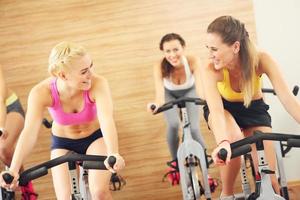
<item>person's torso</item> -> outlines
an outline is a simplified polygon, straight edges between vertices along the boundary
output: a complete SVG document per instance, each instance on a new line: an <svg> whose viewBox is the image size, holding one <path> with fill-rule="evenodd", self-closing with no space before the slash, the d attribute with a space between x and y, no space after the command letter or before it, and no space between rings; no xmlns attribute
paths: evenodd
<svg viewBox="0 0 300 200"><path fill-rule="evenodd" d="M237 101L241 102L244 101L244 95L243 91L236 91L240 89L233 89L232 87L233 83L234 85L233 80L230 80L230 75L228 70L226 69L224 69L222 70L223 74L223 80L218 82L217 84L218 90L222 97L228 101L236 102ZM253 78L253 86L254 92L253 99L256 99L261 98L261 76L257 75L256 74ZM236 88L239 88L239 86L236 86Z"/></svg>
<svg viewBox="0 0 300 200"><path fill-rule="evenodd" d="M183 90L191 88L194 85L195 81L193 74L191 72L190 66L189 66L187 58L183 56L182 58L182 62L184 67L185 77L185 82L180 84L176 84L172 81L172 77L171 74L169 78L163 78L164 87L169 90Z"/></svg>
<svg viewBox="0 0 300 200"><path fill-rule="evenodd" d="M89 97L89 92L87 91L83 91L83 106L82 110L79 110L75 112L65 112L63 109L62 103L60 100L59 94L58 92L56 83L57 79L53 79L50 84L50 87L52 99L52 106L48 107L49 112L51 116L55 123L56 123L63 126L68 126L70 125L77 126L91 122L97 119L97 111L95 102L92 102L90 98Z"/></svg>

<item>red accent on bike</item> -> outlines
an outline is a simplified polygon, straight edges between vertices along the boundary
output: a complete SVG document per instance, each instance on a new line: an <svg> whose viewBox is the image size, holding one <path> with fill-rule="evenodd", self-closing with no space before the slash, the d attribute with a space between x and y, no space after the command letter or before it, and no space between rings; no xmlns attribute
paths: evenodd
<svg viewBox="0 0 300 200"><path fill-rule="evenodd" d="M22 200L37 200L37 198L38 194L36 193L35 193L32 182L31 181L25 186L21 186L20 189L21 187L22 196Z"/></svg>

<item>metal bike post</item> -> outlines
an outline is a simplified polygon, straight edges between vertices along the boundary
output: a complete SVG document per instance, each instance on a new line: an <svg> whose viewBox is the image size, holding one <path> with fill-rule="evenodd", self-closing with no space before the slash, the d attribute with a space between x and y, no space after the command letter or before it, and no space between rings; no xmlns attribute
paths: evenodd
<svg viewBox="0 0 300 200"><path fill-rule="evenodd" d="M246 159L246 158L243 154L241 157L241 165L240 174L242 183L242 187L243 193L235 194L235 198L236 200L243 199L247 199L250 194L251 194L251 190L249 181L247 176Z"/></svg>
<svg viewBox="0 0 300 200"><path fill-rule="evenodd" d="M88 170L85 169L81 166L79 166L80 172L80 176L78 177L80 177L79 181L80 191L81 194L83 199L89 200L91 199L90 190L89 192L88 177Z"/></svg>
<svg viewBox="0 0 300 200"><path fill-rule="evenodd" d="M281 142L277 141L274 141L275 148L277 161L278 172L279 176L279 180L281 188L281 190L283 197L287 200L289 200L289 198L287 184L286 176L283 164L283 160L281 148Z"/></svg>
<svg viewBox="0 0 300 200"><path fill-rule="evenodd" d="M76 162L72 161L70 161L69 163L68 161L69 172L71 184L71 190L72 200L83 200L81 194L80 195L80 190L79 188L77 175Z"/></svg>
<svg viewBox="0 0 300 200"><path fill-rule="evenodd" d="M203 177L205 197L208 199L211 199L211 194L209 185L208 180L208 173L206 159L205 151L202 146L202 145L197 142L192 138L191 134L190 125L185 104L185 101L180 105L178 105L181 110L182 117L183 135L183 141L180 145L177 152L179 170L181 179L180 181L183 194L183 198L186 200L191 199L196 199L200 197L200 187L197 179L197 183L190 183L189 179L194 177L187 177L189 171L185 165L186 159L192 156L196 157L199 160ZM191 194L189 188L193 187L195 194ZM191 176L196 175L192 170Z"/></svg>
<svg viewBox="0 0 300 200"><path fill-rule="evenodd" d="M258 200L267 200L265 199L272 200L285 200L284 198L276 194L273 189L271 182L270 174L267 172L271 170L269 169L268 164L265 158L264 147L263 140L259 140L261 141L256 142L257 153L258 157L258 167L261 178L261 184L259 196L257 199Z"/></svg>

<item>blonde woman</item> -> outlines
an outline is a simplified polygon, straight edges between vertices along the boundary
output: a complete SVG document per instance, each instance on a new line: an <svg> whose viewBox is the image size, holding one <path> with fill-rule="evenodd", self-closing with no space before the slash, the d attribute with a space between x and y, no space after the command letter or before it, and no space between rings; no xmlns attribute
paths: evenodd
<svg viewBox="0 0 300 200"><path fill-rule="evenodd" d="M113 116L113 105L107 80L103 77L93 72L93 61L85 49L81 46L77 44L66 42L58 43L52 50L49 59L49 71L52 76L35 85L30 92L28 99L28 107L25 122L25 126L20 135L9 172L15 177L14 181L12 185L7 185L1 180L3 186L8 187L14 187L17 179L19 170L22 162L30 153L36 142L40 127L42 122L44 111L47 107L53 119L52 134L51 159L64 155L69 151L74 151L82 154L105 155L114 155L117 159L116 164L111 168L105 163L108 168L112 171L118 171L123 168L125 164L123 158L119 155L118 142L118 137ZM111 175L111 171L91 170L89 174L89 186L93 199L113 199L109 190L109 183ZM53 168L52 171L53 182L57 199L70 199L71 185L69 181L67 163Z"/></svg>
<svg viewBox="0 0 300 200"><path fill-rule="evenodd" d="M234 199L233 192L234 183L240 166L240 160L236 159L230 160L231 153L230 148L230 143L248 136L252 134L254 130L259 130L263 132L272 132L271 125L271 117L268 112L269 106L264 102L261 87L261 77L263 73L269 78L278 97L285 108L296 121L300 123L300 102L293 95L288 88L287 84L283 77L278 65L270 55L265 52L256 50L250 39L244 24L237 19L230 16L222 16L211 22L207 29L207 47L209 51L210 62L201 71L204 88L205 96L208 106L204 107L204 115L215 137L217 144L217 148L213 151L212 156L216 164L221 165L221 178L223 183L221 199ZM265 145L269 148L265 148L267 159L272 170L275 170L275 156L272 142L266 140ZM229 152L226 161L226 166L222 160L218 158L217 153L221 148L225 148ZM271 176L272 184L275 191L279 194L279 185L274 174ZM255 161L257 161L256 151L251 153Z"/></svg>

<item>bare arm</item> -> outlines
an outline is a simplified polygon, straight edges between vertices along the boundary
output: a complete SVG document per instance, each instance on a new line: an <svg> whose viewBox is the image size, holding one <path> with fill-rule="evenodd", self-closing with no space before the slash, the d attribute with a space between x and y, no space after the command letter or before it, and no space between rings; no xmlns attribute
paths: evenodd
<svg viewBox="0 0 300 200"><path fill-rule="evenodd" d="M5 103L7 94L7 90L6 85L4 78L3 71L2 72L2 67L0 64L0 128L5 128L6 116L6 107Z"/></svg>
<svg viewBox="0 0 300 200"><path fill-rule="evenodd" d="M165 102L165 95L163 81L162 73L160 63L158 63L154 65L153 70L154 81L155 89L155 98L154 102L148 103L147 106L147 111L150 112L155 113L159 106L163 105ZM155 107L155 109L152 108L152 105L156 106Z"/></svg>
<svg viewBox="0 0 300 200"><path fill-rule="evenodd" d="M155 91L155 103L159 105L160 105L164 104L165 100L164 91L163 80L161 68L160 63L154 65L153 72L154 77Z"/></svg>
<svg viewBox="0 0 300 200"><path fill-rule="evenodd" d="M204 99L203 89L200 73L201 73L200 70L200 63L201 63L199 59L195 57L189 56L188 57L188 58L190 65L192 73L194 76L195 80L196 92L198 96L199 97L203 99Z"/></svg>
<svg viewBox="0 0 300 200"><path fill-rule="evenodd" d="M97 113L104 139L107 149L107 153L110 154L115 154L119 152L118 145L118 137L114 120L113 115L113 107L109 86L107 81L103 78L98 78L96 86L97 85L94 89L95 93L94 92L97 109Z"/></svg>
<svg viewBox="0 0 300 200"><path fill-rule="evenodd" d="M224 140L228 140L228 136L226 134L226 129L224 112L223 103L221 97L221 96L218 91L217 86L218 76L216 71L209 65L208 65L203 68L201 68L201 77L203 81L203 87L205 95L205 98L207 102L210 112L210 125L216 139L217 145L220 141Z"/></svg>
<svg viewBox="0 0 300 200"><path fill-rule="evenodd" d="M100 123L101 129L107 150L107 154L110 155L114 155L117 159L116 163L113 168L113 169L117 171L121 169L125 166L125 163L123 159L119 154L118 136L113 115L113 105L110 91L109 86L107 80L101 77L98 77L96 81L96 86L94 89L94 93L97 109L97 115ZM106 167L111 168L107 165L106 161Z"/></svg>
<svg viewBox="0 0 300 200"><path fill-rule="evenodd" d="M263 52L261 52L259 56L259 66L262 72L266 74L269 78L276 93L280 101L289 114L299 123L300 123L300 103L298 99L294 96L289 88L287 83L283 77L282 73L280 70L279 66L274 60L271 56Z"/></svg>
<svg viewBox="0 0 300 200"><path fill-rule="evenodd" d="M225 148L228 152L226 161L229 162L231 155L231 151L229 142L227 142L231 140L227 134L227 130L226 127L224 109L223 104L220 93L217 88L217 83L220 78L220 73L214 70L212 64L207 64L204 68L200 67L201 80L202 80L205 97L210 111L209 120L209 125L213 133L215 138L218 145L216 149L213 150L212 156L213 160L218 164L222 164L224 162L218 158L217 153L221 148Z"/></svg>
<svg viewBox="0 0 300 200"><path fill-rule="evenodd" d="M43 116L43 112L45 108L45 99L49 97L45 91L46 90L39 85L33 88L30 92L28 99L27 113L25 119L25 124L23 129L18 140L10 168L10 171L15 175L17 175L24 160L32 150L36 142L41 124Z"/></svg>

